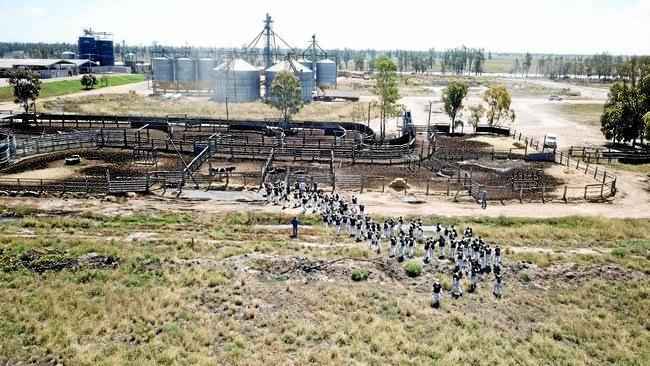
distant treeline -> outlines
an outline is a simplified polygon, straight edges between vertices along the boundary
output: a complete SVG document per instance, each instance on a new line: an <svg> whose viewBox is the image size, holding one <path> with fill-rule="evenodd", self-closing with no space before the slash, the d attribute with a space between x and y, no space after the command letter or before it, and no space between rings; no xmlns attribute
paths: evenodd
<svg viewBox="0 0 650 366"><path fill-rule="evenodd" d="M360 71L374 71L377 57L384 55L394 59L400 72L424 73L433 71L445 73L464 74L481 74L486 72L486 64L498 65L492 69L516 75L527 75L532 72L536 74L553 79L575 77L606 79L629 78L638 75L638 68L649 64L648 56L616 56L605 53L590 55L517 54L494 53L494 58L492 53L481 48L470 48L462 46L453 49L437 50L433 48L425 51L393 50L378 50L372 49L358 50L345 48L327 50L328 57L337 60L339 68ZM246 55L241 48L234 49L228 48L174 47L160 45L154 42L151 46L131 45L124 46L116 41L114 46L118 61L122 54L131 52L136 54L137 60L147 62L155 55L160 55L164 50L167 55L186 55L196 57L210 56L221 60L234 51L238 53L253 65L260 66L264 63L260 49L255 50L259 55ZM0 57L51 58L60 58L63 51L78 52L77 44L65 43L18 43L0 42ZM293 51L300 57L303 51L298 49ZM285 53L289 50L277 49L277 53Z"/></svg>

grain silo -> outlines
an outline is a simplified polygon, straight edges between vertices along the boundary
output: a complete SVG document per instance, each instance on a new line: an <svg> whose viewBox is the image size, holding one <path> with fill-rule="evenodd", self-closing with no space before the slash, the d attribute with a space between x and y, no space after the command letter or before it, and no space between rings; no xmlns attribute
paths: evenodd
<svg viewBox="0 0 650 366"><path fill-rule="evenodd" d="M198 79L197 81L201 89L210 90L212 89L214 83L213 78L213 71L216 65L216 61L211 58L202 58L197 61L197 75Z"/></svg>
<svg viewBox="0 0 650 366"><path fill-rule="evenodd" d="M305 67L313 71L312 68L312 61L308 59L304 58L302 58L298 60L298 64L299 63Z"/></svg>
<svg viewBox="0 0 650 366"><path fill-rule="evenodd" d="M313 98L312 93L314 89L314 80L312 71L308 68L302 65L296 61L291 59L287 59L280 62L267 69L265 72L265 85L267 93L267 97L270 92L273 81L278 73L282 71L288 71L295 75L299 80L301 89L302 99L305 102L310 102Z"/></svg>
<svg viewBox="0 0 650 366"><path fill-rule="evenodd" d="M218 66L213 70L214 80L214 99L221 102L252 102L260 99L260 71L249 63L242 59L232 59L224 62Z"/></svg>
<svg viewBox="0 0 650 366"><path fill-rule="evenodd" d="M63 53L62 51L61 57L62 59L67 60L72 59L76 59L76 55L74 52L68 51L64 51Z"/></svg>
<svg viewBox="0 0 650 366"><path fill-rule="evenodd" d="M337 81L337 67L335 62L328 59L324 59L317 62L316 82L319 87L328 87L335 86Z"/></svg>
<svg viewBox="0 0 650 366"><path fill-rule="evenodd" d="M196 60L192 58L188 57L182 57L176 59L176 67L175 72L176 80L178 84L186 88L194 88L194 84L196 83Z"/></svg>
<svg viewBox="0 0 650 366"><path fill-rule="evenodd" d="M153 80L156 86L165 89L169 89L173 86L174 80L174 60L168 57L157 57L152 59L151 65L153 73Z"/></svg>

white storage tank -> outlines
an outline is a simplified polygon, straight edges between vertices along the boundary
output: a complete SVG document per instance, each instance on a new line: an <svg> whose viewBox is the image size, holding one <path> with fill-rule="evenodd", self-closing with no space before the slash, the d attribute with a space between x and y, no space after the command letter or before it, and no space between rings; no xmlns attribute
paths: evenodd
<svg viewBox="0 0 650 366"><path fill-rule="evenodd" d="M328 87L335 86L337 81L337 66L335 62L328 59L324 59L317 62L317 67L316 82L319 87Z"/></svg>
<svg viewBox="0 0 650 366"><path fill-rule="evenodd" d="M213 71L216 65L216 61L211 58L202 58L198 60L197 64L198 74L197 72L198 81L199 85L200 83L201 88L211 90L214 83L213 78Z"/></svg>
<svg viewBox="0 0 650 366"><path fill-rule="evenodd" d="M170 83L174 82L174 62L171 58L162 56L164 57L157 57L152 59L152 63L153 79L156 82L161 82Z"/></svg>
<svg viewBox="0 0 650 366"><path fill-rule="evenodd" d="M213 70L214 82L213 94L216 101L225 102L226 98L230 102L252 102L260 99L260 71L245 60L240 58L225 61L218 66Z"/></svg>
<svg viewBox="0 0 650 366"><path fill-rule="evenodd" d="M196 60L192 58L188 57L182 57L177 59L176 60L176 81L180 84L188 85L196 82Z"/></svg>

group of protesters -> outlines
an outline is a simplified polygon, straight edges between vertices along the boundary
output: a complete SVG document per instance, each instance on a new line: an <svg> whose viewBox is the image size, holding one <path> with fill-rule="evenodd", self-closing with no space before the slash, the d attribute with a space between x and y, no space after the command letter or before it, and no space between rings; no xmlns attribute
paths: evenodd
<svg viewBox="0 0 650 366"><path fill-rule="evenodd" d="M329 194L319 190L316 184L309 185L302 181L290 185L284 182L266 183L263 189L268 204L281 205L283 209L299 209L302 214L306 214L308 210L321 216L325 225L334 229L336 235L347 235L358 242L367 242L368 246L379 255L386 249L389 258L401 262L415 257L416 247L422 249L422 261L425 266L435 261L449 261L453 267L451 274L452 281L450 293L453 298L462 297L464 289L463 279L468 278L467 293L475 292L481 282L493 272L492 292L498 299L503 295L503 288L501 266L501 251L498 246L492 247L480 236L475 236L471 227L466 227L460 236L455 224L447 227L439 223L434 227L425 227L420 219L405 219L400 216L376 221L366 212L365 207L355 195L351 196L349 200L336 193ZM436 280L433 285L432 294L432 306L439 307L443 296L443 290L440 281ZM292 230L292 237L297 237L300 221L295 217L291 220Z"/></svg>

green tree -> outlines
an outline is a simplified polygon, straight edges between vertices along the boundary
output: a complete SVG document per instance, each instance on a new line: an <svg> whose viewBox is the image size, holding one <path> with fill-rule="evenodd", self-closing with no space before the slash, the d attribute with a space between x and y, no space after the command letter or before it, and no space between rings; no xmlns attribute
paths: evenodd
<svg viewBox="0 0 650 366"><path fill-rule="evenodd" d="M484 92L483 99L487 104L487 109L485 113L489 126L500 125L501 121L508 119L512 122L514 122L516 117L514 110L510 109L511 102L511 98L507 90L504 86L497 86L490 88Z"/></svg>
<svg viewBox="0 0 650 366"><path fill-rule="evenodd" d="M364 69L365 61L365 57L362 55L358 55L360 56L355 57L354 62L355 67L355 71L363 71Z"/></svg>
<svg viewBox="0 0 650 366"><path fill-rule="evenodd" d="M379 104L381 112L381 129L380 133L382 140L385 136L385 126L387 117L398 115L399 111L397 102L400 97L398 92L396 66L394 62L389 58L385 56L380 56L377 60L377 70L373 77L375 81L372 92L379 97Z"/></svg>
<svg viewBox="0 0 650 366"><path fill-rule="evenodd" d="M285 70L278 73L272 83L268 103L272 106L280 111L284 122L288 122L293 114L297 113L303 106L302 95L299 79L289 71Z"/></svg>
<svg viewBox="0 0 650 366"><path fill-rule="evenodd" d="M624 82L616 82L610 89L607 102L605 104L603 112L601 116L601 130L606 138L614 141L618 143L623 142L632 142L632 146L636 145L637 139L640 139L642 144L645 137L645 116L650 110L650 74L648 74L634 85Z"/></svg>
<svg viewBox="0 0 650 366"><path fill-rule="evenodd" d="M80 81L83 86L84 86L86 90L92 89L94 86L98 84L98 80L97 79L94 75L90 74L84 74Z"/></svg>
<svg viewBox="0 0 650 366"><path fill-rule="evenodd" d="M650 112L649 112L644 115L645 129L645 137L646 141L649 141L650 139Z"/></svg>
<svg viewBox="0 0 650 366"><path fill-rule="evenodd" d="M525 59L522 65L524 73L525 72L527 78L529 70L532 64L532 56L528 51L525 56Z"/></svg>
<svg viewBox="0 0 650 366"><path fill-rule="evenodd" d="M481 104L479 103L478 105L471 107L467 108L469 109L469 113L468 122L476 129L477 126L483 116L484 116L485 112L485 107Z"/></svg>
<svg viewBox="0 0 650 366"><path fill-rule="evenodd" d="M41 84L38 74L28 70L17 70L9 73L9 83L13 88L13 99L14 103L19 104L24 108L26 114L29 113L29 107L35 105L36 100L40 94Z"/></svg>
<svg viewBox="0 0 650 366"><path fill-rule="evenodd" d="M458 81L451 81L443 91L442 95L443 109L451 119L452 133L455 132L456 123L456 118L459 117L459 113L463 107L463 101L466 97L468 92L468 87L465 83Z"/></svg>

